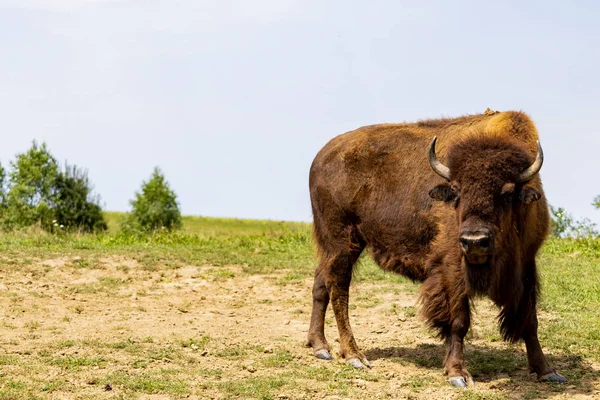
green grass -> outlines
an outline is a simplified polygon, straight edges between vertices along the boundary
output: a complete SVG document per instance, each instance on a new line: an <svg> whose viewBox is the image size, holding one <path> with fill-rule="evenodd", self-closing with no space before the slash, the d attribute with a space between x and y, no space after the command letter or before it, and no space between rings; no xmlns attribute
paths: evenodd
<svg viewBox="0 0 600 400"><path fill-rule="evenodd" d="M106 360L101 357L76 357L67 356L63 357L52 358L47 361L48 364L60 367L66 370L70 370L79 369L83 367L99 367L105 364Z"/></svg>
<svg viewBox="0 0 600 400"><path fill-rule="evenodd" d="M542 298L540 309L551 314L552 319L541 321L540 340L550 346L561 349L568 354L582 354L592 357L596 362L600 360L600 240L559 240L555 239L548 242L538 260L542 279Z"/></svg>
<svg viewBox="0 0 600 400"><path fill-rule="evenodd" d="M216 219L200 217L184 217L184 230L175 233L161 232L150 235L123 234L115 230L116 221L123 216L118 213L107 213L111 228L108 233L96 235L64 235L58 236L40 232L35 234L25 233L0 233L0 260L6 259L12 263L2 262L0 268L25 268L36 259L66 256L76 256L81 258L76 263L77 268L87 268L94 263L88 260L111 254L119 254L133 257L151 272L168 265L176 267L186 264L222 266L227 265L241 265L246 273L270 273L282 268L289 268L301 273L314 269L314 258L311 243L311 229L309 224L266 221L254 221L230 219Z"/></svg>
<svg viewBox="0 0 600 400"><path fill-rule="evenodd" d="M262 363L265 367L274 368L282 368L288 366L294 362L294 358L291 352L278 350L273 353L263 360L262 359Z"/></svg>
<svg viewBox="0 0 600 400"><path fill-rule="evenodd" d="M290 230L305 230L309 224L297 222L271 221L269 220L250 220L231 218L215 218L195 216L182 216L183 233L200 233L211 236L222 236L227 237L233 235L261 235ZM112 235L117 234L119 230L119 224L128 214L119 212L105 212L108 226L108 233Z"/></svg>
<svg viewBox="0 0 600 400"><path fill-rule="evenodd" d="M181 395L190 393L190 384L184 380L177 378L177 372L163 369L152 373L144 372L131 372L119 371L107 375L101 383L103 385L109 383L113 386L121 388L126 392L153 394L164 393L162 394Z"/></svg>
<svg viewBox="0 0 600 400"><path fill-rule="evenodd" d="M311 279L316 263L312 242L310 224L197 217L184 217L184 228L180 232L149 235L126 235L117 231L122 213L108 213L109 232L99 235L52 235L40 232L0 233L0 275L19 274L19 279L44 283L46 275L64 269L81 273L99 274L96 282L75 284L64 282L57 291L62 296L84 299L88 296L112 297L116 302L129 301L132 279L148 279L149 285L137 296L152 296L154 282L171 282L182 267L202 267L192 278L218 285L233 285L248 274L276 274L267 277L278 289L298 291L300 298L311 295L304 282ZM7 353L0 357L0 399L46 398L50 392L77 393L75 384L60 379L28 380L29 368L50 368L68 374L95 374L89 385L99 390L109 383L126 398L135 398L141 394L156 394L183 398L210 390L214 397L272 399L283 393L304 393L306 397L334 395L359 398L361 393L354 383L357 379L371 384L385 379L381 370L357 371L339 364L311 364L297 355L309 353L296 342L293 347L269 348L246 342L226 345L215 339L220 332L200 332L196 338L190 332L168 344L152 339L113 337L90 342L76 338L54 342L33 355L24 356ZM584 388L598 378L592 363L600 363L600 240L549 239L538 259L542 287L539 339L552 364L574 384ZM418 287L402 277L383 272L364 254L354 272L354 284L368 283L371 290L359 292L352 300L353 312L364 314L383 309L395 322L417 317L418 307L383 304L383 292L416 294ZM446 387L441 371L443 349L440 345L416 344L408 346L401 357L391 358L390 362L418 368L421 373L411 373L396 379L402 389L421 394L428 388ZM468 367L474 376L488 379L527 369L526 355L520 347L467 347L466 355ZM9 287L0 293L0 298L5 301L7 315L25 315L29 303L43 304L46 300L43 290L33 285L30 291L18 291ZM201 300L212 295L208 290L197 295L198 302L173 301L173 309L187 319L203 308ZM50 335L42 321L32 320L20 325L7 318L3 325L8 329L24 329L29 334ZM549 392L564 390L560 387L531 384L518 393L524 398L550 397ZM507 398L506 392L467 390L452 397L465 400ZM310 309L299 303L289 303L280 310L295 319L308 321ZM139 264L112 266L119 275L106 278L102 258L121 257ZM84 317L94 310L91 303L70 303L65 319ZM210 365L206 354L246 374L237 380L227 376L230 370ZM268 307L280 306L277 299L255 292L256 298L243 299ZM244 372L241 366L248 359L254 360L258 373ZM372 339L377 347L377 336L367 330L356 335L361 339ZM497 333L483 331L483 340L490 343L498 338ZM39 267L42 261L65 259L63 268L52 263ZM5 341L27 343L27 335ZM117 354L128 362L116 363L112 354ZM134 314L144 314L144 307L139 305ZM312 392L307 383L319 388L319 393Z"/></svg>
<svg viewBox="0 0 600 400"><path fill-rule="evenodd" d="M219 385L221 389L222 389L231 396L245 398L255 398L269 400L275 398L275 392L289 384L289 379L275 376L276 377L263 377L251 378L226 382Z"/></svg>
<svg viewBox="0 0 600 400"><path fill-rule="evenodd" d="M455 398L458 400L502 400L508 398L507 394L501 393L482 393L474 389L468 389L459 394L461 395Z"/></svg>
<svg viewBox="0 0 600 400"><path fill-rule="evenodd" d="M183 217L184 227L181 232L138 236L118 233L118 224L124 213L106 213L110 228L108 234L57 236L41 233L0 233L0 270L20 268L26 270L35 260L64 256L78 256L72 263L74 268L93 268L101 255L114 254L130 256L152 271L167 265L212 265L216 267L227 265L241 265L246 274L285 272L278 280L279 284L294 284L311 277L316 262L312 245L310 224L302 223L197 217ZM542 251L538 261L543 288L540 309L557 317L542 323L541 340L549 346L570 353L583 353L590 356L596 361L600 361L600 348L597 344L600 339L600 239L549 239ZM409 284L405 278L385 272L376 267L369 257L364 254L355 270L355 282L383 282L400 284L403 290L416 291L418 286ZM70 286L68 291L81 294L103 292L114 294L126 281L115 279L104 279L97 283ZM236 274L230 270L214 268L210 273L214 279L223 280L234 278ZM363 308L378 305L378 299L361 298L359 303ZM15 294L15 299L23 299Z"/></svg>
<svg viewBox="0 0 600 400"><path fill-rule="evenodd" d="M248 345L236 345L234 346L230 346L220 349L213 354L217 357L223 358L231 360L240 360L246 358L249 354L256 353L264 353L264 348L260 346Z"/></svg>

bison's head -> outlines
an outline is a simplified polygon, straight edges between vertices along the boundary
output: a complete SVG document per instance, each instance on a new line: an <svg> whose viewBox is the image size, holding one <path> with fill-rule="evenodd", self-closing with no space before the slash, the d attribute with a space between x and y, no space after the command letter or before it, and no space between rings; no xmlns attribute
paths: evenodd
<svg viewBox="0 0 600 400"><path fill-rule="evenodd" d="M511 246L510 236L514 234L518 228L518 219L522 217L527 205L540 199L542 195L530 182L536 177L543 163L543 152L539 143L535 159L523 144L515 139L482 135L469 138L455 144L447 150L447 166L441 163L436 156L436 137L429 146L429 162L434 171L448 181L433 188L429 194L433 199L453 205L456 211L458 227L458 243L468 263L472 265L486 264L500 248Z"/></svg>

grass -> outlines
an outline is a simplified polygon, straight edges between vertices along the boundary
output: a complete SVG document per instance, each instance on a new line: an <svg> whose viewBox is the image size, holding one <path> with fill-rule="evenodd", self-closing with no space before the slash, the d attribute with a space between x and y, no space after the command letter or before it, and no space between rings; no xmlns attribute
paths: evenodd
<svg viewBox="0 0 600 400"><path fill-rule="evenodd" d="M101 357L100 358L94 357L74 357L68 356L64 357L51 358L47 362L47 364L57 366L65 370L72 370L79 369L83 367L98 367L106 363L105 359Z"/></svg>
<svg viewBox="0 0 600 400"><path fill-rule="evenodd" d="M184 229L182 234L150 237L120 239L114 229L122 215L118 213L108 213L109 224L112 230L109 236L75 239L86 243L91 247L102 247L101 242L125 251L144 245L155 249L151 257L164 262L160 247L167 246L179 250L168 256L179 263L197 262L200 257L206 263L217 266L230 264L243 265L245 274L266 273L283 270L285 274L277 280L279 284L295 284L311 274L315 263L311 241L311 224L268 221L257 221L233 219L218 219L202 217L184 217ZM540 309L556 317L544 322L546 327L540 332L540 340L568 353L583 353L600 363L600 246L599 239L549 239L543 249L538 261L543 289ZM362 255L355 276L355 282L380 282L404 284L402 290L415 291L417 286L409 284L405 278L385 272L375 266L368 256ZM359 298L360 306L369 308L378 304L377 298ZM234 273L226 270L221 273L218 269L212 274L219 278L232 278ZM413 308L404 312L410 317L417 313Z"/></svg>
<svg viewBox="0 0 600 400"><path fill-rule="evenodd" d="M226 332L203 332L194 319L213 310L202 303L211 299L213 287L229 289L226 306L233 314L216 315L243 333L245 323L257 317L236 314L244 304L251 303L271 313L306 322L311 309L299 299L281 305L278 291L296 292L298 299L311 295L307 286L315 267L310 224L197 217L185 217L182 232L135 236L117 232L122 213L108 213L109 230L106 234L55 236L38 232L0 233L0 273L8 289L0 291L6 315L3 325L5 353L0 356L0 399L46 398L51 392L62 398L102 398L109 384L117 398L137 398L143 395L159 395L176 398L211 396L215 398L306 398L332 396L359 398L366 396L394 397L399 390L403 396L422 395L429 390L446 390L446 382L440 371L444 351L440 344L413 343L405 345L401 356L378 361L387 367L412 371L386 379L384 370L356 371L340 364L316 362L296 340L285 337L270 347L249 339L229 343ZM568 377L579 393L586 393L599 379L593 365L600 362L600 240L549 239L538 259L543 290L540 307L540 340L551 361ZM184 279L204 283L188 301L173 294L168 307L177 314L176 327L190 326L181 336L168 337L169 330L140 332L116 325L111 337L84 338L62 328L95 315L109 315L114 304L122 306L122 320L143 319L153 312L150 301L164 295L164 287L172 285L177 291ZM353 283L371 287L352 298L352 313L368 314L382 311L381 323L418 321L418 308L383 302L382 293L415 295L418 287L402 277L383 272L365 254L355 271ZM527 363L522 346L487 345L498 341L497 329L489 323L474 340L488 344L467 347L466 355L471 373L485 382L526 369ZM512 398L513 391L523 398L547 398L565 391L563 386L542 386L519 379L507 379L508 391L487 388L448 394L463 400ZM235 287L237 281L264 276L273 286L272 296L246 287ZM45 321L52 316L44 307L64 299L68 300L53 326ZM379 337L367 328L357 328L357 337L374 340L365 346L376 347ZM181 268L191 266L199 270L185 277ZM114 257L118 265L108 268L105 259ZM247 360L252 360L256 372L242 366ZM328 314L328 329L336 331L332 316ZM94 276L94 281L76 280L80 276ZM44 284L56 289L50 295ZM106 310L95 305L101 300ZM69 280L59 276L68 272Z"/></svg>
<svg viewBox="0 0 600 400"><path fill-rule="evenodd" d="M289 384L289 379L275 376L276 377L269 377L251 378L240 381L231 381L223 383L220 386L228 395L236 397L247 398L255 398L269 400L274 398L274 393Z"/></svg>
<svg viewBox="0 0 600 400"><path fill-rule="evenodd" d="M173 371L163 369L158 371L150 373L146 372L119 371L107 375L101 383L120 386L124 389L125 393L166 394L173 395L185 395L190 393L190 385L187 381L177 378Z"/></svg>
<svg viewBox="0 0 600 400"><path fill-rule="evenodd" d="M118 254L133 257L150 271L154 271L166 265L180 266L186 264L222 266L227 265L241 265L247 273L271 273L283 268L304 272L313 268L314 260L311 244L310 224L226 219L214 219L199 217L185 217L184 230L174 233L163 232L150 235L140 235L122 234L114 230L118 220L123 216L118 213L107 213L110 229L107 234L89 235L58 236L42 233L33 234L23 233L0 233L0 253L7 262L0 263L0 268L4 269L16 266L24 269L33 263L35 259L68 256L81 258L75 264L75 268L89 268L93 263L89 260L109 254Z"/></svg>
<svg viewBox="0 0 600 400"><path fill-rule="evenodd" d="M539 308L554 317L544 322L544 329L540 333L540 339L544 342L551 342L553 347L558 348L569 354L582 354L592 357L596 362L600 361L600 275L600 240L582 240L578 241L562 239L549 241L539 259L541 267L542 283L542 301Z"/></svg>

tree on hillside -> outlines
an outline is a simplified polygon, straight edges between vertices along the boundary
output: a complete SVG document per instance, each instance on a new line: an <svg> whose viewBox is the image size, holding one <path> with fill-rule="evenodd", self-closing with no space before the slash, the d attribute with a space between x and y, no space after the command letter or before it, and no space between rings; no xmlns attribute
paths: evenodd
<svg viewBox="0 0 600 400"><path fill-rule="evenodd" d="M159 167L155 167L153 172L149 180L142 183L141 191L135 193L135 198L130 201L132 210L123 227L126 229L131 228L144 231L152 231L163 228L169 230L179 229L182 225L180 212L175 192L170 187Z"/></svg>
<svg viewBox="0 0 600 400"><path fill-rule="evenodd" d="M597 226L590 220L586 218L582 219L576 219L563 208L550 206L551 220L551 228L553 236L558 237L568 237L577 238L598 236Z"/></svg>
<svg viewBox="0 0 600 400"><path fill-rule="evenodd" d="M600 195L599 195L595 197L592 204L594 207L600 209Z"/></svg>
<svg viewBox="0 0 600 400"><path fill-rule="evenodd" d="M52 231L56 229L69 230L97 231L106 229L106 223L99 204L99 198L92 195L92 187L86 173L73 166L65 165L64 171L60 171L58 162L49 152L45 143L39 145L35 140L28 151L17 155L15 160L11 162L11 169L7 183L5 170L0 165L0 199L1 208L0 219L4 228L13 229L37 224L47 230Z"/></svg>
<svg viewBox="0 0 600 400"><path fill-rule="evenodd" d="M43 227L51 227L53 218L50 206L52 198L54 180L58 173L58 164L56 160L49 152L44 142L40 146L34 140L31 147L27 152L17 155L15 160L11 162L10 180L8 184L9 188L6 198L6 211L4 221L9 227L22 226L28 226L38 223Z"/></svg>
<svg viewBox="0 0 600 400"><path fill-rule="evenodd" d="M54 217L57 225L65 227L68 230L80 230L86 232L92 232L103 231L107 229L107 224L99 204L100 200L99 196L92 194L93 186L90 182L86 171L82 170L74 165L65 164L64 170L59 173L55 178L52 208L54 212Z"/></svg>
<svg viewBox="0 0 600 400"><path fill-rule="evenodd" d="M6 205L6 172L4 168L0 162L0 218L2 218L5 205Z"/></svg>

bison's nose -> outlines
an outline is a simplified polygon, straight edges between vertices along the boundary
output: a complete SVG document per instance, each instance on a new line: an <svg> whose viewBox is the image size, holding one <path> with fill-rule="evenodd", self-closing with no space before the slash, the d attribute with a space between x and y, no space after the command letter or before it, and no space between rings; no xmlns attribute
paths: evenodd
<svg viewBox="0 0 600 400"><path fill-rule="evenodd" d="M492 239L489 231L485 230L479 230L472 232L463 232L459 238L460 244L465 254L484 255L490 253L492 245Z"/></svg>

